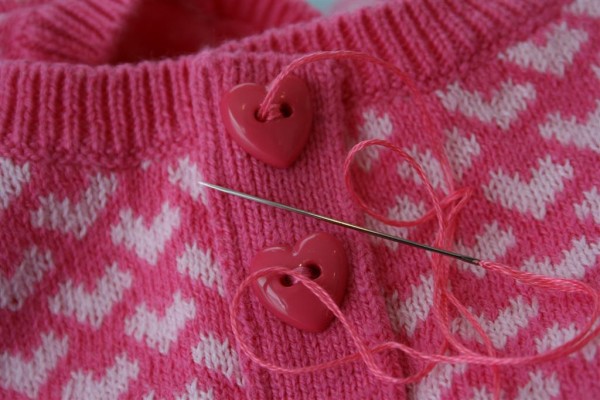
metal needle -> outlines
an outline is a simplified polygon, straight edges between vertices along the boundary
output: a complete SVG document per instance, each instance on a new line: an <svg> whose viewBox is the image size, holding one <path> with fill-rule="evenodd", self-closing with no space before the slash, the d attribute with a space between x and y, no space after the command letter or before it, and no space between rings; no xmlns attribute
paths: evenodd
<svg viewBox="0 0 600 400"><path fill-rule="evenodd" d="M199 183L204 186L215 190L274 207L324 221L378 237L425 250L431 252L437 253L457 259L470 264L478 265L479 260L473 257L430 246L381 232L376 231L363 227L311 212L266 199L224 187L200 181Z"/></svg>

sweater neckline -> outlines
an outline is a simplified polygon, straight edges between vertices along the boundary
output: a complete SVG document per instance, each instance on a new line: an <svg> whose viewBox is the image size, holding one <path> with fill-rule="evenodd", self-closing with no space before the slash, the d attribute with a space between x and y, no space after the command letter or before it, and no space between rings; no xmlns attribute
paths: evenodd
<svg viewBox="0 0 600 400"><path fill-rule="evenodd" d="M111 168L123 168L136 165L146 160L163 157L189 146L200 146L207 136L224 131L217 111L222 94L233 85L249 79L266 85L283 66L300 55L316 51L345 49L365 52L395 62L426 92L462 75L473 65L495 55L502 46L530 35L534 30L560 15L564 0L549 3L544 0L409 0L401 3L376 6L350 13L319 18L269 30L263 33L179 58L133 64L91 66L87 65L19 60L0 61L0 154L16 159ZM351 93L381 90L381 82L388 82L386 74L375 66L352 66L365 78L338 83L348 85ZM101 18L110 18L104 12ZM88 22L86 26L96 29Z"/></svg>

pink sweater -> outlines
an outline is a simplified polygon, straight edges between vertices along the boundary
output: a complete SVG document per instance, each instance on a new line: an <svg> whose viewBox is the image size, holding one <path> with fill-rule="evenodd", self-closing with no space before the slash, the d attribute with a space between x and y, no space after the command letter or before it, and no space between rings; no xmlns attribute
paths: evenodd
<svg viewBox="0 0 600 400"><path fill-rule="evenodd" d="M424 252L201 188L197 181L211 182L426 243L433 242L434 222L395 230L366 215L348 196L343 180L343 162L350 146L360 140L380 137L402 146L422 165L440 197L453 188L471 187L473 196L461 215L452 249L538 274L578 279L600 288L600 3L595 0L403 0L324 18L297 0L222 1L54 0L1 0L0 5L0 325L0 398L291 399L489 399L493 391L492 369L472 364L440 364L416 384L384 384L359 361L318 372L294 375L272 372L255 364L242 352L229 324L230 304L256 253L269 246L294 243L315 232L329 232L342 243L351 267L342 311L367 345L394 340L430 353L438 352L442 337L433 317L431 258ZM313 113L309 142L290 168L276 169L247 154L227 133L218 105L223 95L240 82L270 83L287 64L310 52L338 49L361 51L392 62L406 72L424 94L453 173L453 181L445 179L433 145L403 84L377 65L330 60L313 63L294 72L308 86ZM536 355L574 338L592 313L589 298L536 290L480 268L457 262L451 267L450 290L478 317L497 355ZM238 311L242 338L261 357L285 367L308 365L343 357L357 350L338 320L322 333L308 333L281 322L248 290ZM594 340L575 354L543 364L499 368L504 399L600 398L600 340ZM358 191L381 213L398 220L415 219L431 208L421 180L393 153L372 147L359 155L353 174ZM400 377L416 373L424 364L400 352L386 352L374 358L387 373ZM487 355L477 332L454 311L450 323L458 339L471 348Z"/></svg>

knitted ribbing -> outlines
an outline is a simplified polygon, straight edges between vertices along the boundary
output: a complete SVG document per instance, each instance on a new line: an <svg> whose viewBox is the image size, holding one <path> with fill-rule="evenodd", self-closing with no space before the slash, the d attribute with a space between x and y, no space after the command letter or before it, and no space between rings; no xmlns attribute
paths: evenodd
<svg viewBox="0 0 600 400"><path fill-rule="evenodd" d="M497 51L498 46L512 38L522 38L538 26L557 16L560 11L560 5L518 0L509 6L491 3L473 8L458 0L429 4L430 0L417 5L408 3L397 6L386 6L303 25L292 25L281 31L277 30L195 55L157 62L94 67L49 63L4 62L0 64L1 107L0 112L0 148L14 156L39 159L50 157L79 162L115 164L140 161L158 153L168 152L169 147L177 148L199 138L198 132L206 132L194 122L205 119L206 100L219 98L227 78L239 82L238 70L242 64L247 71L268 69L265 63L269 58L254 53L269 51L280 53L274 59L285 60L283 54L342 48L369 52L384 59L395 59L425 90L437 87L454 79L472 63ZM82 27L102 26L107 16L99 11L95 21L82 20L72 13L61 13L63 0L42 7L16 20L25 22L7 27L5 37L16 36L25 37L25 42L5 40L3 53L9 55L26 50L25 59L39 51L35 58L56 59L55 41L46 40L49 32L59 31L58 37L80 37ZM108 27L102 30L104 47L91 40L100 36L90 34L70 47L60 46L66 61L72 61L75 56L87 63L99 63L100 49L114 47L112 24L106 23ZM390 78L373 66L351 67L350 74L362 77L347 82L349 92L374 93L381 89L381 82ZM36 20L42 13L71 19L73 23L57 24L36 37ZM112 0L117 5L110 9L113 16L123 12L123 4L134 0ZM96 7L96 3L80 2L72 6L88 9ZM35 26L33 34L22 27ZM89 53L80 47L89 45ZM246 51L232 55L235 49ZM266 83L271 76L266 76L261 83ZM67 114L69 123L62 121ZM130 135L135 124L135 135ZM394 89L398 83L390 82Z"/></svg>

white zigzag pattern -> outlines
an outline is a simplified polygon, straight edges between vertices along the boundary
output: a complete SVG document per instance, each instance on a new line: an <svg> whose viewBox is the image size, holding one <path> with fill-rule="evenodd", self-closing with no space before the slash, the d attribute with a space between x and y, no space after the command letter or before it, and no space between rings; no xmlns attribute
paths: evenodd
<svg viewBox="0 0 600 400"><path fill-rule="evenodd" d="M560 77L564 75L566 67L572 63L575 55L580 49L582 44L588 40L588 35L585 31L574 29L569 29L564 22L560 24L552 26L546 34L547 38L547 42L545 46L541 47L537 45L532 41L528 41L520 43L510 48L504 53L499 55L500 59L509 61L525 68L531 68L539 72L545 73L549 72Z"/></svg>
<svg viewBox="0 0 600 400"><path fill-rule="evenodd" d="M386 303L389 317L394 330L398 331L403 328L406 330L409 336L413 335L419 322L425 320L428 316L433 303L433 280L432 276L421 275L419 278L421 282L419 285L411 284L411 296L400 302L398 292L394 290L393 294L386 299Z"/></svg>
<svg viewBox="0 0 600 400"><path fill-rule="evenodd" d="M197 380L195 379L191 383L186 386L186 393L181 395L177 397L177 400L214 400L214 395L212 389L205 391L199 390L197 386Z"/></svg>
<svg viewBox="0 0 600 400"><path fill-rule="evenodd" d="M456 252L463 254L470 254L480 259L487 260L495 260L505 255L509 248L513 247L516 243L516 239L510 226L505 230L500 229L498 222L495 221L490 224L484 224L482 233L476 237L476 244L470 248L459 241L456 246ZM460 263L459 268L470 271L478 277L481 278L485 276L486 270L477 266Z"/></svg>
<svg viewBox="0 0 600 400"><path fill-rule="evenodd" d="M71 379L63 389L62 396L62 400L76 400L80 399L93 400L116 399L127 392L130 380L135 380L139 372L138 361L129 361L124 353L116 357L115 364L107 369L105 375L99 379L94 379L93 373L80 371L72 373Z"/></svg>
<svg viewBox="0 0 600 400"><path fill-rule="evenodd" d="M231 381L235 381L238 386L243 386L244 384L239 365L239 359L237 354L233 348L229 345L228 339L221 341L211 333L200 335L200 341L197 346L192 348L192 356L195 363L201 365L205 366L209 369L219 371Z"/></svg>
<svg viewBox="0 0 600 400"><path fill-rule="evenodd" d="M600 66L592 65L591 67L597 78L600 79Z"/></svg>
<svg viewBox="0 0 600 400"><path fill-rule="evenodd" d="M119 271L116 262L107 268L103 276L97 281L96 288L93 292L89 293L82 284L74 287L72 279L60 285L58 293L49 299L49 308L53 314L69 316L75 316L78 322L83 324L88 323L95 329L99 329L105 316L109 315L114 305L122 300L124 292L132 286L132 275L128 272Z"/></svg>
<svg viewBox="0 0 600 400"><path fill-rule="evenodd" d="M600 194L596 186L589 191L584 193L585 198L581 204L575 204L574 206L576 215L579 219L584 220L591 215L594 221L598 224L600 224Z"/></svg>
<svg viewBox="0 0 600 400"><path fill-rule="evenodd" d="M143 160L140 164L140 168L144 171L148 170L152 165L152 161L148 160Z"/></svg>
<svg viewBox="0 0 600 400"><path fill-rule="evenodd" d="M596 0L577 0L573 2L573 3L566 7L566 10L574 14L581 15L586 15L595 18L600 17L600 3Z"/></svg>
<svg viewBox="0 0 600 400"><path fill-rule="evenodd" d="M427 177L435 189L440 189L445 192L447 191L447 187L443 171L439 160L435 157L430 149L427 149L423 152L418 151L416 146L414 146L410 149L405 148L404 150L421 165ZM422 184L422 181L414 169L405 160L398 165L398 174L405 179L412 179L417 184Z"/></svg>
<svg viewBox="0 0 600 400"><path fill-rule="evenodd" d="M538 315L539 310L539 306L536 298L532 299L531 303L526 302L520 295L517 298L509 300L510 306L500 311L498 317L492 321L487 319L482 315L476 316L477 320L489 337L494 347L498 349L503 349L506 345L508 339L514 337L518 334L519 330L527 327L530 319ZM483 344L483 340L467 320L463 317L459 317L452 321L452 331L460 334L463 339L468 340L476 340Z"/></svg>
<svg viewBox="0 0 600 400"><path fill-rule="evenodd" d="M411 220L416 219L425 214L426 210L423 202L414 203L408 196L396 196L396 205L390 208L387 215L389 219L398 220ZM407 237L412 228L397 227L393 227L382 222L370 216L365 216L365 222L366 226L372 229L382 232L402 237ZM398 246L398 243L380 238L376 237L372 237L372 240L376 243L382 243L393 250L397 250Z"/></svg>
<svg viewBox="0 0 600 400"><path fill-rule="evenodd" d="M518 400L549 400L560 394L560 384L554 373L548 378L545 379L541 371L529 372L530 381L520 388L516 398ZM491 392L485 387L480 387L482 388L473 389L473 396L472 400L493 400L494 398ZM505 397L502 391L500 398L504 399Z"/></svg>
<svg viewBox="0 0 600 400"><path fill-rule="evenodd" d="M445 150L447 154L448 160L454 172L459 179L462 179L464 173L472 166L473 159L481 154L481 148L474 135L467 137L462 135L457 128L451 130L446 132L446 137Z"/></svg>
<svg viewBox="0 0 600 400"><path fill-rule="evenodd" d="M559 142L566 145L572 144L579 149L589 149L597 153L600 153L600 119L600 100L598 100L596 110L588 116L586 123L579 123L574 116L568 119L563 119L560 113L549 115L547 118L547 122L539 127L540 135L546 139L554 138Z"/></svg>
<svg viewBox="0 0 600 400"><path fill-rule="evenodd" d="M90 184L81 197L81 201L73 205L67 197L61 201L57 200L54 194L39 199L40 207L31 213L31 222L34 227L52 229L64 233L72 233L76 238L81 239L85 236L88 230L96 220L101 212L106 206L109 196L115 192L117 184L116 177L112 175L107 178L99 174L94 177L90 178Z"/></svg>
<svg viewBox="0 0 600 400"><path fill-rule="evenodd" d="M176 400L214 400L214 394L212 389L205 391L198 389L197 384L197 379L195 379L186 386L186 393L182 394L175 397ZM154 391L144 395L143 400L154 400L155 396Z"/></svg>
<svg viewBox="0 0 600 400"><path fill-rule="evenodd" d="M68 349L68 339L65 337L61 339L56 339L54 333L50 332L41 336L42 343L33 353L33 358L29 361L25 361L21 355L12 356L7 353L0 353L0 386L23 394L30 398L37 398L40 388L46 383L51 372L57 365L60 359L66 356Z"/></svg>
<svg viewBox="0 0 600 400"><path fill-rule="evenodd" d="M163 251L166 244L173 232L180 225L180 213L178 208L171 208L168 203L164 203L162 208L161 213L155 217L150 227L146 227L141 217L134 218L132 210L128 209L120 211L120 223L112 227L111 234L112 240L115 245L123 244L129 250L135 250L136 254L153 266L157 263L159 254Z"/></svg>
<svg viewBox="0 0 600 400"><path fill-rule="evenodd" d="M382 222L366 214L365 219L365 226L370 229L381 232L402 237L407 237L409 229L405 228L399 228L393 227ZM384 239L374 236L369 239L374 243L382 244L389 248L396 251L398 247L398 243L388 240Z"/></svg>
<svg viewBox="0 0 600 400"><path fill-rule="evenodd" d="M204 179L198 168L194 163L190 162L189 157L186 157L178 160L178 166L176 169L171 167L168 168L169 182L178 186L183 190L190 194L191 197L195 200L201 199L201 202L206 205L208 204L208 200L206 192L203 187L198 182L203 181Z"/></svg>
<svg viewBox="0 0 600 400"><path fill-rule="evenodd" d="M413 202L408 196L396 196L396 205L388 210L388 218L396 220L409 220L416 219L424 215L426 211L425 204L420 201L417 203Z"/></svg>
<svg viewBox="0 0 600 400"><path fill-rule="evenodd" d="M6 308L11 311L16 311L20 309L27 297L34 293L35 285L43 279L44 274L54 268L50 251L42 252L35 246L26 251L22 261L11 278L7 278L0 274L0 309Z"/></svg>
<svg viewBox="0 0 600 400"><path fill-rule="evenodd" d="M16 165L9 159L0 157L0 211L7 208L9 204L12 200L20 195L23 185L30 181L30 175L29 164L27 163L20 166Z"/></svg>
<svg viewBox="0 0 600 400"><path fill-rule="evenodd" d="M220 296L225 297L224 288L220 269L218 264L212 258L210 250L205 252L198 248L195 243L191 245L186 244L184 253L177 259L177 268L180 273L189 275L194 280L200 278L202 282L206 287L216 289Z"/></svg>
<svg viewBox="0 0 600 400"><path fill-rule="evenodd" d="M579 333L574 323L571 324L566 327L561 328L558 323L556 323L547 330L545 334L538 338L535 338L536 348L539 354L556 348L571 340ZM597 352L597 348L600 344L600 340L597 338L581 349L579 353L572 354L571 357L573 357L577 354L582 354L585 360L589 362L594 361Z"/></svg>
<svg viewBox="0 0 600 400"><path fill-rule="evenodd" d="M529 372L530 381L525 386L521 387L515 400L550 400L560 395L560 383L556 377L556 373L553 373L546 379L542 371Z"/></svg>
<svg viewBox="0 0 600 400"><path fill-rule="evenodd" d="M472 387L473 395L472 400L494 400L493 398L493 394L484 386L485 387L473 388ZM503 394L501 390L501 399Z"/></svg>
<svg viewBox="0 0 600 400"><path fill-rule="evenodd" d="M174 297L173 304L167 308L163 317L159 317L156 312L148 310L145 304L138 306L134 315L125 321L125 333L133 337L138 341L144 341L150 348L157 349L162 354L168 354L171 344L175 342L179 334L183 329L188 321L194 319L196 312L196 307L193 299L183 300L180 292L175 292Z"/></svg>
<svg viewBox="0 0 600 400"><path fill-rule="evenodd" d="M507 130L512 122L516 120L519 113L527 109L528 101L536 100L536 92L534 87L531 83L519 84L515 84L510 80L501 84L501 89L492 92L490 101L485 101L482 95L478 92L473 93L463 89L459 83L450 84L445 92L441 91L436 92L445 108L453 112L458 111L468 117L474 117L485 123L496 123L502 130Z"/></svg>
<svg viewBox="0 0 600 400"><path fill-rule="evenodd" d="M464 373L466 369L466 364L460 364L452 365L448 364L439 364L422 380L416 384L413 398L417 399L438 400L442 398L446 390L450 389L455 375L459 375Z"/></svg>
<svg viewBox="0 0 600 400"><path fill-rule="evenodd" d="M380 118L373 109L363 112L364 124L359 127L359 140L380 139L388 139L392 134L394 128L389 115L385 112ZM356 161L361 168L366 171L370 171L374 161L378 159L379 155L379 149L375 147L370 147L361 151L356 157Z"/></svg>
<svg viewBox="0 0 600 400"><path fill-rule="evenodd" d="M573 239L571 244L572 248L568 250L562 250L564 256L561 262L553 264L548 256L541 261L536 261L535 257L532 257L526 261L521 269L528 272L554 277L581 279L585 276L586 270L596 265L596 260L600 253L600 240L595 243L588 244L585 236Z"/></svg>
<svg viewBox="0 0 600 400"><path fill-rule="evenodd" d="M489 200L499 203L505 208L514 209L522 213L529 213L539 221L545 218L547 205L555 200L555 194L564 190L564 180L573 178L573 169L568 160L562 165L553 163L549 155L545 159L538 159L539 169L531 169L532 177L529 182L523 182L518 172L512 177L506 175L501 168L496 172L490 172L491 179L488 185L483 187L484 193Z"/></svg>

